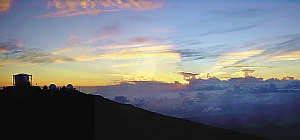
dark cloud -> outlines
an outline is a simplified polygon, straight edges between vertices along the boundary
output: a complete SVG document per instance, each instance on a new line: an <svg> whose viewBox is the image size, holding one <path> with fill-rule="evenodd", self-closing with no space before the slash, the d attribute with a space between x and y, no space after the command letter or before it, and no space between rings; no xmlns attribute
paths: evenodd
<svg viewBox="0 0 300 140"><path fill-rule="evenodd" d="M196 79L196 76L200 74L197 74L189 72L174 72L175 74L182 75L184 79Z"/></svg>
<svg viewBox="0 0 300 140"><path fill-rule="evenodd" d="M203 50L189 49L184 49L183 50L179 50L175 51L180 53L183 60L184 61L190 61L195 60L208 59L215 58L219 55L217 53L215 54L210 53L212 52L207 52Z"/></svg>
<svg viewBox="0 0 300 140"><path fill-rule="evenodd" d="M129 100L128 100L127 96L125 96L119 95L121 96L116 96L112 99L115 101L119 103L126 104L124 103L128 103L131 101Z"/></svg>
<svg viewBox="0 0 300 140"><path fill-rule="evenodd" d="M249 76L253 73L257 71L256 70L248 69L243 69L240 71L244 72L244 76L247 77L245 76Z"/></svg>
<svg viewBox="0 0 300 140"><path fill-rule="evenodd" d="M150 101L144 98L134 98L133 105L137 107L143 107L144 105L149 103Z"/></svg>
<svg viewBox="0 0 300 140"><path fill-rule="evenodd" d="M187 58L194 57L192 58L197 57L202 57L204 53L204 52L199 51L199 50L186 49L184 50L178 50L178 51L181 55L181 57L186 58Z"/></svg>
<svg viewBox="0 0 300 140"><path fill-rule="evenodd" d="M216 58L224 53L225 50L226 52L226 48L229 47L233 48L233 46L228 46L225 44L220 44L208 46L202 45L202 42L197 40L193 40L187 41L181 40L183 41L174 41L174 44L176 44L176 46L184 49L180 49L174 50L179 53L180 53L182 60L183 61L190 61L206 59L210 59L210 61L214 61L211 59ZM198 44L197 49L185 49L189 47L189 43L194 43Z"/></svg>
<svg viewBox="0 0 300 140"><path fill-rule="evenodd" d="M22 45L22 43L18 41L14 40L8 40L10 41L0 42L0 53L2 52L6 52L20 49L20 48Z"/></svg>

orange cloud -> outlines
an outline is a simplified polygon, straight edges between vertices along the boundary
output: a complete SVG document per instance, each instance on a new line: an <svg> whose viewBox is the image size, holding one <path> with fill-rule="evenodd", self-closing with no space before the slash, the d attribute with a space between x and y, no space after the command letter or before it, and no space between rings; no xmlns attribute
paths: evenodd
<svg viewBox="0 0 300 140"><path fill-rule="evenodd" d="M10 11L12 4L14 0L0 0L0 14L3 13L10 13Z"/></svg>
<svg viewBox="0 0 300 140"><path fill-rule="evenodd" d="M129 0L125 2L126 1L120 0L49 0L47 6L48 9L53 8L57 11L55 12L39 16L37 17L64 17L82 15L95 15L99 14L103 12L111 12L123 10L128 9L141 11L139 10L149 10L159 8L163 6L163 3L158 1L155 2L146 0Z"/></svg>

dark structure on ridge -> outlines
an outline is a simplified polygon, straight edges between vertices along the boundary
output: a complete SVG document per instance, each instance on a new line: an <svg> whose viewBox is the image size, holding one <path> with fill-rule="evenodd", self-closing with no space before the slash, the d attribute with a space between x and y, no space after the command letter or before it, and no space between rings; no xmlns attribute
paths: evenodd
<svg viewBox="0 0 300 140"><path fill-rule="evenodd" d="M0 91L0 126L1 128L0 139L52 139L80 139L84 140L117 139L130 139L135 140L146 139L196 139L206 139L231 140L235 139L242 140L263 140L264 138L254 136L227 130L178 118L170 117L138 108L131 105L120 104L96 95L85 94L76 90L53 90L44 90L37 86L28 85L27 79L22 79L20 83L16 78L15 86L7 87Z"/></svg>

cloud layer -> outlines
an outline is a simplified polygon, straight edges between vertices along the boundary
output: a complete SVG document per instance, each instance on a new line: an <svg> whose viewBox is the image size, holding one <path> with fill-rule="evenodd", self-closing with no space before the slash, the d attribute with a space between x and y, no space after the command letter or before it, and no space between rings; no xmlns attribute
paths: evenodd
<svg viewBox="0 0 300 140"><path fill-rule="evenodd" d="M211 84L201 84L186 86L175 84L169 84L157 82L134 82L130 84L123 84L112 86L107 86L99 87L97 91L93 94L98 94L121 103L127 103L152 111L158 112L160 113L177 117L184 117L208 115L242 114L252 112L254 107L258 107L263 108L267 106L274 105L286 104L295 100L295 98L300 98L299 94L300 88L300 83L298 80L284 80L272 81L272 80L261 82L235 84L228 82L222 82Z"/></svg>
<svg viewBox="0 0 300 140"><path fill-rule="evenodd" d="M130 0L126 1L120 0L49 0L47 6L48 9L53 9L56 11L49 14L45 14L36 17L65 17L81 15L96 15L105 12L111 12L129 9L134 10L140 11L141 10L149 10L159 8L163 6L163 3L159 1L137 0Z"/></svg>

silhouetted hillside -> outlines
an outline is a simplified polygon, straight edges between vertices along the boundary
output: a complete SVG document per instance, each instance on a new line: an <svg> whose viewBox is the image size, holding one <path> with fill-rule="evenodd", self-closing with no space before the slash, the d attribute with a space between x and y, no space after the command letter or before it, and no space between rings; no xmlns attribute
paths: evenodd
<svg viewBox="0 0 300 140"><path fill-rule="evenodd" d="M0 119L1 122L0 126L2 131L0 134L1 139L15 139L19 138L26 139L82 139L86 140L93 139L178 139L242 139L257 140L263 138L227 130L214 127L186 120L166 116L134 107L131 105L120 104L104 98L100 96L84 94L75 90L59 90L55 91L45 90L41 90L37 87L25 87L17 89L14 87L9 87L0 91L0 108L1 112Z"/></svg>

